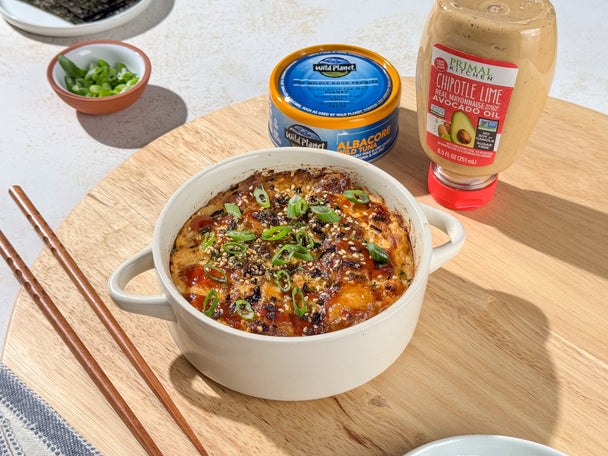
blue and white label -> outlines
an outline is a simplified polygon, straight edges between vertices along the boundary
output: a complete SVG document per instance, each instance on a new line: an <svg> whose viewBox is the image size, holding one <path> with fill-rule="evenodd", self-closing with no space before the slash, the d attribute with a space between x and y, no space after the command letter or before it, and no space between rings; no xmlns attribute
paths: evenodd
<svg viewBox="0 0 608 456"><path fill-rule="evenodd" d="M347 52L324 51L302 57L290 64L282 73L279 82L280 93L292 106L306 113L327 118L336 118L358 116L372 111L384 104L391 94L393 87L392 82L386 70L375 61L358 54Z"/></svg>
<svg viewBox="0 0 608 456"><path fill-rule="evenodd" d="M288 117L271 104L270 108L269 133L274 144L279 147L306 147L332 150L359 158L369 162L378 158L390 149L397 137L399 128L398 119L399 108L395 109L389 116L373 124L351 129L326 129L303 125Z"/></svg>

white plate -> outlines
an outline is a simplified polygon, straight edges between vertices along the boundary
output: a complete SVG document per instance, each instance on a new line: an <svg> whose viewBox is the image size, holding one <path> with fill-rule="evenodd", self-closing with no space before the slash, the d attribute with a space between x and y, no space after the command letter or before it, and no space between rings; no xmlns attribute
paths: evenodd
<svg viewBox="0 0 608 456"><path fill-rule="evenodd" d="M19 28L32 33L49 36L59 36L63 37L85 35L104 31L118 26L124 24L143 12L144 10L153 0L141 0L121 12L104 19L92 22L80 24L73 24L58 17L19 0L0 0L0 12L8 22Z"/></svg>
<svg viewBox="0 0 608 456"><path fill-rule="evenodd" d="M538 443L516 438L496 435L464 435L462 436L450 437L426 444L407 453L405 456L568 456L563 453Z"/></svg>

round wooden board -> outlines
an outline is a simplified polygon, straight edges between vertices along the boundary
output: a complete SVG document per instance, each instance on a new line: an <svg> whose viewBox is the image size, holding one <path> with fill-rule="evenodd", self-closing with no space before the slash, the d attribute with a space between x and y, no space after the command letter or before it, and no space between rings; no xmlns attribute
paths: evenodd
<svg viewBox="0 0 608 456"><path fill-rule="evenodd" d="M198 373L177 350L163 321L120 311L106 294L108 276L119 264L149 244L156 219L171 194L194 173L224 158L251 150L273 147L267 133L267 96L261 96L201 117L164 135L139 151L99 183L63 222L56 232L161 380L212 455L379 454L401 455L425 442L459 434L500 434L520 437L552 446L571 456L608 454L605 432L608 427L608 253L607 116L551 98L523 154L514 166L502 173L493 202L480 210L455 213L467 229L467 242L459 255L431 276L416 333L401 357L380 376L353 391L323 400L303 402L276 402L244 396L226 389ZM3 352L3 361L49 402L72 425L106 456L145 454L23 289L16 301ZM135 371L46 248L31 268L167 456L194 454L194 449ZM425 189L428 161L417 139L414 80L405 77L396 147L375 163L407 186L420 202L437 206ZM131 291L153 295L158 288L152 271L129 284ZM445 241L440 232L434 232L436 244Z"/></svg>

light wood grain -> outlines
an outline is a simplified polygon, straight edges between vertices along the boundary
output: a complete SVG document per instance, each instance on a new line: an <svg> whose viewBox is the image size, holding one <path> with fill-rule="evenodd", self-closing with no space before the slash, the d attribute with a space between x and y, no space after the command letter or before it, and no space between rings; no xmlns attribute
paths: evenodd
<svg viewBox="0 0 608 456"><path fill-rule="evenodd" d="M455 213L467 229L467 242L459 255L431 276L416 333L399 360L377 378L350 392L323 400L290 403L255 399L226 389L200 375L177 350L163 321L121 312L105 293L108 276L120 263L150 243L154 224L166 200L189 177L213 162L241 152L273 146L267 134L267 99L263 95L192 121L147 145L109 175L72 211L56 232L184 413L211 455L263 454L380 454L401 455L426 442L456 434L481 433L510 435L547 444L571 456L608 455L608 188L607 171L608 116L551 98L524 152L515 164L501 174L494 200L481 210ZM2 359L59 411L71 424L107 456L145 454L26 294L17 296ZM166 455L188 455L195 451L134 370L46 248L31 267ZM422 202L438 207L426 191L427 160L417 140L413 79L404 78L399 140L391 152L375 163L401 181ZM146 274L130 285L135 292L153 294L157 289L153 274Z"/></svg>

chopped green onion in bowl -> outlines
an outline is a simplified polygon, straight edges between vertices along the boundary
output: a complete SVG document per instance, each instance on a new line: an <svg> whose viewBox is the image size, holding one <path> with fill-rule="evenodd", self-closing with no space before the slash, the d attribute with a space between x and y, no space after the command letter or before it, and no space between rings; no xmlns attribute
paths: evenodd
<svg viewBox="0 0 608 456"><path fill-rule="evenodd" d="M59 54L58 61L60 65L66 73L65 82L67 90L77 95L88 97L104 97L123 93L133 87L139 80L139 76L128 69L126 65L119 63L115 67L111 67L106 61L100 59L95 62L91 62L86 69L79 68L76 64L62 54Z"/></svg>

